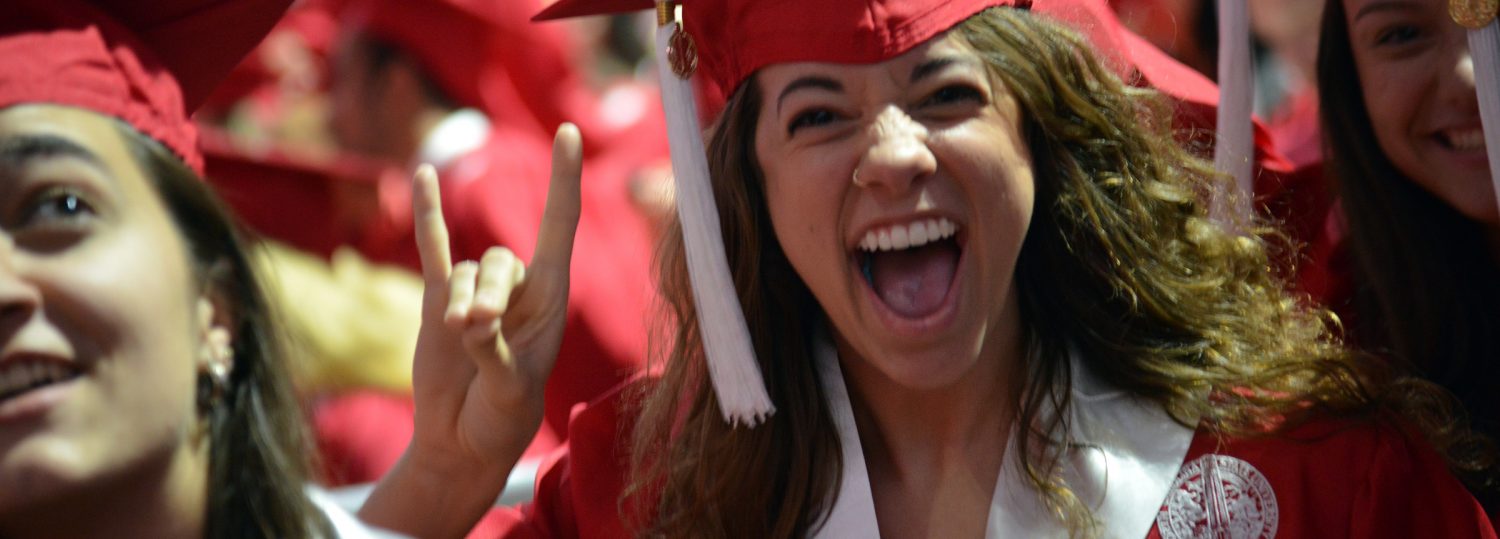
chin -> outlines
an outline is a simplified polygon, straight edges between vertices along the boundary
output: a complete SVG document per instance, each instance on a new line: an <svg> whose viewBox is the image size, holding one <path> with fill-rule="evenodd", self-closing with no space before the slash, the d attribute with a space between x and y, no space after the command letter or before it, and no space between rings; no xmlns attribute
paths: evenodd
<svg viewBox="0 0 1500 539"><path fill-rule="evenodd" d="M62 448L36 447L41 444L9 448L0 465L0 483L7 486L0 490L0 514L45 500L61 496L70 490L70 485L81 485L85 478L79 467L65 458L68 450Z"/></svg>
<svg viewBox="0 0 1500 539"><path fill-rule="evenodd" d="M927 346L910 353L902 353L891 347L883 347L880 352L866 356L866 363L896 386L919 391L936 390L954 386L974 373L980 361L978 353L974 349L963 350L956 346Z"/></svg>
<svg viewBox="0 0 1500 539"><path fill-rule="evenodd" d="M1460 202L1455 208L1466 217L1490 228L1500 227L1500 206L1487 180L1484 189L1476 189L1474 193Z"/></svg>

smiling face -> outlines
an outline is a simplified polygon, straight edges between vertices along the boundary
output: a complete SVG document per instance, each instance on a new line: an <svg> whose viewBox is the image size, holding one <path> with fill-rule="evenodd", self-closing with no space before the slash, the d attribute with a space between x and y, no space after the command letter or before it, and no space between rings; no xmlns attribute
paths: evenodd
<svg viewBox="0 0 1500 539"><path fill-rule="evenodd" d="M887 62L865 65L802 63L774 65L760 70L756 80L766 100L756 123L755 151L764 175L767 202L776 237L792 266L810 289L835 328L840 343L897 385L918 389L942 388L960 380L998 345L996 335L1015 335L1020 323L1012 275L1033 211L1034 189L1030 156L1021 133L1019 107L1007 89L990 77L978 54L952 34L939 37Z"/></svg>
<svg viewBox="0 0 1500 539"><path fill-rule="evenodd" d="M196 429L195 380L208 345L212 308L193 275L184 242L153 186L132 157L114 120L88 111L49 105L23 105L0 110L0 387L0 502L0 524L8 513L50 503L133 475L137 471L180 461Z"/></svg>
<svg viewBox="0 0 1500 539"><path fill-rule="evenodd" d="M1406 176L1468 217L1492 226L1500 225L1476 98L1473 67L1464 30L1449 18L1445 0L1343 0L1354 58L1374 134L1385 156Z"/></svg>

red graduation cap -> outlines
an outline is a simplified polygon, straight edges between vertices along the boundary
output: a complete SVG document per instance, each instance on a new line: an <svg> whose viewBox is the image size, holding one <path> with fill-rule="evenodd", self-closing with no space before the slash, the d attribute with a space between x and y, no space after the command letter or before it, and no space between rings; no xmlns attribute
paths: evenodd
<svg viewBox="0 0 1500 539"><path fill-rule="evenodd" d="M1218 91L1214 84L1124 28L1105 0L684 0L679 7L672 2L645 0L560 0L536 16L535 21L657 8L658 18L657 53L662 72L679 76L662 76L678 199L689 267L711 377L726 421L754 425L775 409L767 397L725 260L692 93L684 78L694 68L727 96L753 72L770 64L792 62L874 63L895 57L951 28L984 9L997 6L1024 8L1059 21L1085 36L1103 62L1125 81L1153 88L1178 102L1179 123L1211 131Z"/></svg>
<svg viewBox="0 0 1500 539"><path fill-rule="evenodd" d="M202 158L196 144L196 132L188 117L216 85L265 34L284 11L291 0L159 0L146 3L128 0L8 0L0 10L0 108L25 103L48 103L76 106L119 118L166 145L195 170L202 172Z"/></svg>
<svg viewBox="0 0 1500 539"><path fill-rule="evenodd" d="M412 55L443 90L461 105L480 109L494 121L527 128L550 138L553 127L564 121L580 122L586 136L596 130L591 113L594 105L573 63L571 36L562 28L531 25L527 20L542 4L541 0L326 0L343 23L388 41Z"/></svg>
<svg viewBox="0 0 1500 539"><path fill-rule="evenodd" d="M501 47L498 41L506 22L500 12L504 2L500 0L332 0L327 3L342 24L387 41L411 54L438 86L460 105L477 108L492 116L507 113L513 114L520 109L517 96L510 90L500 58Z"/></svg>

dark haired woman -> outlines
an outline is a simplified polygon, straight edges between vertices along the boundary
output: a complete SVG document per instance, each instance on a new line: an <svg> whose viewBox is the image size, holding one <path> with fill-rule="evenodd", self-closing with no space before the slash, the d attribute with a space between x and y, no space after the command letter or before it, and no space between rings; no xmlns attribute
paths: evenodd
<svg viewBox="0 0 1500 539"><path fill-rule="evenodd" d="M286 9L285 0L154 3L59 0L22 0L0 7L0 537L116 537L357 537L370 532L307 488L302 420L259 286L235 226L200 178L201 158L187 112Z"/></svg>
<svg viewBox="0 0 1500 539"><path fill-rule="evenodd" d="M1334 306L1348 312L1346 324L1356 342L1409 367L1455 394L1467 410L1475 430L1493 439L1500 431L1500 295L1500 222L1475 89L1474 69L1464 29L1452 20L1444 0L1343 0L1326 2L1318 63L1320 97L1329 168L1337 184L1347 228L1346 248L1353 282ZM1500 510L1500 488L1490 476L1474 476L1470 482L1490 512ZM1493 443L1472 443L1460 458L1470 467L1496 461Z"/></svg>

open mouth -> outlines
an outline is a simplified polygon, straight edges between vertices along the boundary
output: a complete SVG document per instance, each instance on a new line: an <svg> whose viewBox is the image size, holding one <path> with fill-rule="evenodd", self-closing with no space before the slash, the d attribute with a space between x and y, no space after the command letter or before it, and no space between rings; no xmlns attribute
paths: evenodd
<svg viewBox="0 0 1500 539"><path fill-rule="evenodd" d="M35 390L69 381L78 377L82 371L69 365L53 361L42 361L22 360L0 366L0 402L5 402Z"/></svg>
<svg viewBox="0 0 1500 539"><path fill-rule="evenodd" d="M1485 149L1485 141L1483 128L1465 128L1463 129L1448 129L1440 131L1436 134L1436 138L1440 145L1450 150L1463 152L1478 151Z"/></svg>
<svg viewBox="0 0 1500 539"><path fill-rule="evenodd" d="M919 319L934 314L942 308L953 285L962 253L959 226L945 218L926 218L907 223L880 227L866 231L853 257L866 282L889 310L902 318Z"/></svg>

